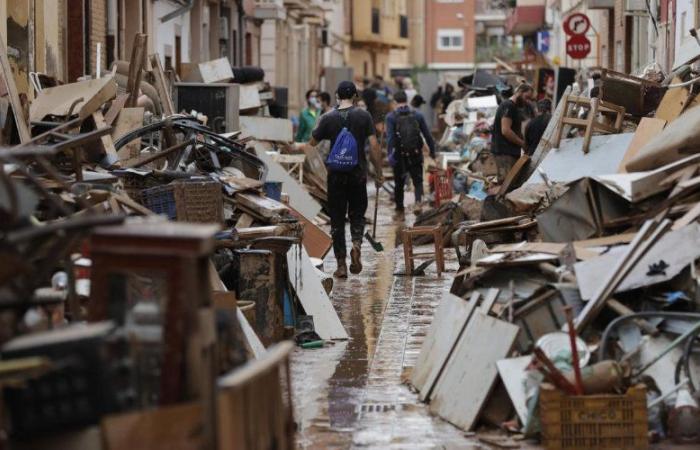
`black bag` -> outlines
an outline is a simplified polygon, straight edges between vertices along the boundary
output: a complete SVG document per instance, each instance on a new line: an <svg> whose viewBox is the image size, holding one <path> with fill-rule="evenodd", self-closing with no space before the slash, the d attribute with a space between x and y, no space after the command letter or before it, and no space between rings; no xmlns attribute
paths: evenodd
<svg viewBox="0 0 700 450"><path fill-rule="evenodd" d="M396 147L399 150L398 155L406 162L411 165L416 164L421 164L423 160L422 156L423 140L419 124L413 111L400 111L398 115L395 129Z"/></svg>

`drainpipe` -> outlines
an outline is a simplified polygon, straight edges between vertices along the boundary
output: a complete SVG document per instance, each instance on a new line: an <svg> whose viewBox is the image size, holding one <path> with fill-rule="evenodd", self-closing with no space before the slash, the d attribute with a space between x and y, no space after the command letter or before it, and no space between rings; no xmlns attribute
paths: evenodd
<svg viewBox="0 0 700 450"><path fill-rule="evenodd" d="M160 22L164 23L176 18L187 13L193 8L195 0L180 0L176 2L181 5L181 7L161 17L160 18Z"/></svg>

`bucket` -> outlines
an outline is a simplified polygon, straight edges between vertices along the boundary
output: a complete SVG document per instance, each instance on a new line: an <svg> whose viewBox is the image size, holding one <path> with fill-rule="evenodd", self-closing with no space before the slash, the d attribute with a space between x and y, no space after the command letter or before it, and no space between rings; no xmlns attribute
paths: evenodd
<svg viewBox="0 0 700 450"><path fill-rule="evenodd" d="M282 182L264 182L264 188L266 196L272 199L277 201L281 201L282 187Z"/></svg>

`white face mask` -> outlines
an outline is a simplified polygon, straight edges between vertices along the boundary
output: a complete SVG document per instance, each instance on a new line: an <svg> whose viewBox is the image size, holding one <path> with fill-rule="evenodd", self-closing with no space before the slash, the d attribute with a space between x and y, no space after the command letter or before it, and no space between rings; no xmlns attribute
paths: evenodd
<svg viewBox="0 0 700 450"><path fill-rule="evenodd" d="M320 102L317 97L310 97L309 102L309 104L315 108L320 109L321 105Z"/></svg>

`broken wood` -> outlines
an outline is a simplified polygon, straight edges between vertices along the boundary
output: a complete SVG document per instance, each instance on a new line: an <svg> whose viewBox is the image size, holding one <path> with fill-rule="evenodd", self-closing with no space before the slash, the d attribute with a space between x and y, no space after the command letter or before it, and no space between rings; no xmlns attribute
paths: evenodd
<svg viewBox="0 0 700 450"><path fill-rule="evenodd" d="M99 138L103 148L103 149L106 154L111 165L118 161L119 157L115 149L114 144L112 138L108 133ZM97 129L109 128L105 121L101 111L95 111L92 115L95 125Z"/></svg>
<svg viewBox="0 0 700 450"><path fill-rule="evenodd" d="M24 110L22 106L17 88L7 54L7 46L1 43L8 43L1 34L0 36L0 74L4 82L15 123L21 143L25 143L31 141L31 135L30 130L24 115Z"/></svg>
<svg viewBox="0 0 700 450"><path fill-rule="evenodd" d="M142 76L143 68L146 56L146 48L148 35L139 33L134 36L134 38L129 66L129 72L126 91L129 95L125 105L127 107L135 107L137 103Z"/></svg>
<svg viewBox="0 0 700 450"><path fill-rule="evenodd" d="M154 84L160 98L164 116L169 116L174 114L174 108L172 98L165 77L161 62L158 54L154 54L149 57L151 63L153 76L155 80Z"/></svg>

